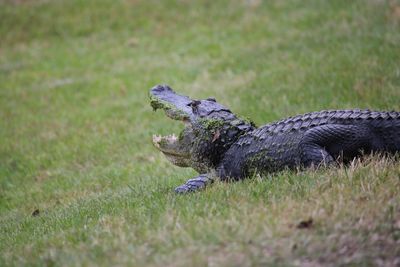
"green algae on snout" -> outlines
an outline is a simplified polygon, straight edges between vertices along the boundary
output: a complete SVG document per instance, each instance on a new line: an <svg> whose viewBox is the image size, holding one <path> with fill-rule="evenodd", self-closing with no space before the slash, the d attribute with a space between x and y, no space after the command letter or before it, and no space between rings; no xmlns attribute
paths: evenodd
<svg viewBox="0 0 400 267"><path fill-rule="evenodd" d="M183 111L178 109L173 105L156 97L151 94L149 94L150 102L150 104L155 112L158 109L163 109L169 117L170 117L177 120L181 120L188 119L189 115Z"/></svg>

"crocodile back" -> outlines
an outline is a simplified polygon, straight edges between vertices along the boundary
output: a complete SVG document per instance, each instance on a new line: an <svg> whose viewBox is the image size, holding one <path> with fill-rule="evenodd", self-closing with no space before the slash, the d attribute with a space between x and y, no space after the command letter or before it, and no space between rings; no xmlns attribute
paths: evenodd
<svg viewBox="0 0 400 267"><path fill-rule="evenodd" d="M362 125L370 128L373 134L372 137L377 145L377 149L392 152L400 151L400 112L392 111L377 111L353 109L354 110L330 110L308 113L291 117L262 126L249 134L255 138L265 138L269 136L272 138L276 138L280 136L291 135L300 135L310 129L316 127L329 124L346 125Z"/></svg>
<svg viewBox="0 0 400 267"><path fill-rule="evenodd" d="M254 135L276 135L282 133L294 132L299 131L304 131L314 127L329 124L365 124L367 123L373 127L400 127L400 112L392 111L388 112L384 111L377 111L353 109L354 110L327 110L316 112L312 112L300 115L294 116L262 126L253 132Z"/></svg>

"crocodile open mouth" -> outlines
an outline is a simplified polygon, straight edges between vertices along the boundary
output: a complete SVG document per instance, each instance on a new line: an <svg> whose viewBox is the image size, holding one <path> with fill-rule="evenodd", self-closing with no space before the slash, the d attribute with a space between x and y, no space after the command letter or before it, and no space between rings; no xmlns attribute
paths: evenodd
<svg viewBox="0 0 400 267"><path fill-rule="evenodd" d="M188 163L190 158L189 152L189 148L174 134L170 135L164 136L154 135L152 140L155 147L162 152L167 159L172 163L178 166L183 167L188 167Z"/></svg>
<svg viewBox="0 0 400 267"><path fill-rule="evenodd" d="M190 118L193 114L190 105L192 101L189 97L176 94L171 88L165 85L160 85L153 88L150 92L150 103L154 110L160 109L164 110L165 114L171 119L183 122L185 124L185 128L180 135L181 136L187 127L191 127L189 122ZM188 153L189 149L183 138L179 138L174 134L164 136L154 135L152 140L155 147L158 149L170 159L181 158L187 158L189 157Z"/></svg>
<svg viewBox="0 0 400 267"><path fill-rule="evenodd" d="M162 135L154 134L152 138L152 141L155 147L165 154L176 156L187 156L187 152L189 143L185 143L187 138L184 138L186 132L191 132L192 126L187 120L177 120L184 123L184 127L179 135L172 134L163 136Z"/></svg>

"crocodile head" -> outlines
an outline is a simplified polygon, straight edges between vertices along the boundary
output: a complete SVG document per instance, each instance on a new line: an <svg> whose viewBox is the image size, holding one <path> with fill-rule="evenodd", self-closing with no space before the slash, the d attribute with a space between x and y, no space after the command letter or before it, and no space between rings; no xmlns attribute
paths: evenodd
<svg viewBox="0 0 400 267"><path fill-rule="evenodd" d="M174 164L181 167L191 167L201 173L203 173L215 168L228 148L236 141L239 136L255 128L253 123L239 118L228 109L220 104L213 98L209 98L202 100L194 100L186 96L176 94L168 85L158 85L150 90L150 102L154 110L162 109L169 118L183 122L185 126L181 133L177 136L173 135L163 136L153 135L153 145L159 150Z"/></svg>

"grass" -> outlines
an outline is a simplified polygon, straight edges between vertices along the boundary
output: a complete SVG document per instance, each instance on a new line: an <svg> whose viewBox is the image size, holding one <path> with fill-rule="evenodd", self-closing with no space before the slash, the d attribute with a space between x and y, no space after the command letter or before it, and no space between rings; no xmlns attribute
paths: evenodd
<svg viewBox="0 0 400 267"><path fill-rule="evenodd" d="M169 84L178 91L196 98L215 97L238 114L252 118L258 125L294 114L323 109L362 108L400 110L400 3L396 1L363 0L355 1L207 1L2 1L0 7L0 265L65 266L77 265L192 266L241 266L262 265L285 266L392 266L400 264L400 163L391 158L369 157L345 167L314 171L284 172L231 184L219 183L198 194L176 196L171 189L196 174L193 170L171 166L151 145L151 134L178 132L181 126L166 118L162 112L152 113L147 90L158 83Z"/></svg>

